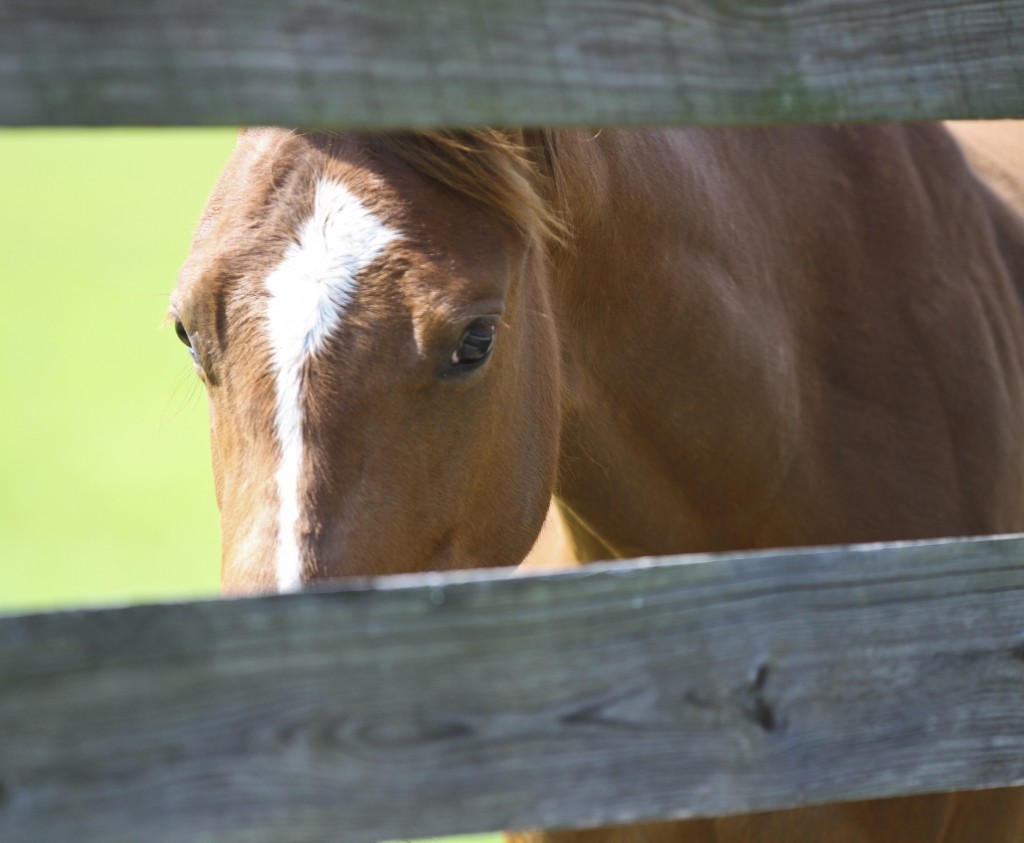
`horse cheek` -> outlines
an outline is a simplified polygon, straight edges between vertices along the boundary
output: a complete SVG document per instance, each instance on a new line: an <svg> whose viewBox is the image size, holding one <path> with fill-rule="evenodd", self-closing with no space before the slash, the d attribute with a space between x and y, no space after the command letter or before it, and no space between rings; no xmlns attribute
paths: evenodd
<svg viewBox="0 0 1024 843"><path fill-rule="evenodd" d="M508 386L503 390L504 405L500 411L499 433L493 438L501 450L493 462L501 466L502 486L506 499L500 502L499 522L490 535L498 537L507 550L505 564L520 564L531 550L546 518L554 486L558 453L559 427L559 368L556 342L549 320L545 320L524 336L504 380Z"/></svg>

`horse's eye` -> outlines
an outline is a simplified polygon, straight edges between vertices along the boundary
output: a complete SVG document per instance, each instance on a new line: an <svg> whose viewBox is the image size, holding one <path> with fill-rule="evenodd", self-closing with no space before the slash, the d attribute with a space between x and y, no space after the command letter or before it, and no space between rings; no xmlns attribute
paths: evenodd
<svg viewBox="0 0 1024 843"><path fill-rule="evenodd" d="M188 332L180 319L175 318L175 333L180 340L188 349L196 369L202 374L203 368L198 352L192 342Z"/></svg>
<svg viewBox="0 0 1024 843"><path fill-rule="evenodd" d="M478 365L484 361L490 354L494 344L496 327L493 323L485 322L477 322L470 326L463 334L451 358L451 365L463 368L470 368Z"/></svg>
<svg viewBox="0 0 1024 843"><path fill-rule="evenodd" d="M191 349L192 345L190 338L180 319L175 319L175 331L177 336L181 342Z"/></svg>

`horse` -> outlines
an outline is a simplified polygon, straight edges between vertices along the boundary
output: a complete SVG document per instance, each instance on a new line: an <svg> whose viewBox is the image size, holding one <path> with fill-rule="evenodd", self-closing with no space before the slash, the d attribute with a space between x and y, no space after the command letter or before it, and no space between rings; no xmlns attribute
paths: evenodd
<svg viewBox="0 0 1024 843"><path fill-rule="evenodd" d="M1002 533L1024 528L1024 131L1017 123L629 130L475 130L341 133L264 127L244 129L204 211L171 301L170 317L208 391L215 490L221 516L223 591L230 595L292 591L340 577L525 564L537 568L633 556ZM858 802L753 815L556 832L509 832L509 843L945 843L1024 840L1024 797L1009 789Z"/></svg>

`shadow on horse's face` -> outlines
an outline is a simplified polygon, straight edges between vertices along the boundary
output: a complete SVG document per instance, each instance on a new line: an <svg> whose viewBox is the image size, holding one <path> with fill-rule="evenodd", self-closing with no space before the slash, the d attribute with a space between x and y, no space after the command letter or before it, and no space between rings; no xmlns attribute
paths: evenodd
<svg viewBox="0 0 1024 843"><path fill-rule="evenodd" d="M429 179L368 139L259 130L245 133L211 197L172 300L172 315L209 393L213 464L222 525L224 591L231 593L286 590L333 577L514 564L528 552L543 519L553 484L557 444L558 354L543 287L541 250L535 240L480 203Z"/></svg>

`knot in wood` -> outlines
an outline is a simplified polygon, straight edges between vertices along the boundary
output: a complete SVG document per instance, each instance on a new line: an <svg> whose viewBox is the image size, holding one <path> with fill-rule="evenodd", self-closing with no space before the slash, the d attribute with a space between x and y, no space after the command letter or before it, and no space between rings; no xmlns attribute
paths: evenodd
<svg viewBox="0 0 1024 843"><path fill-rule="evenodd" d="M766 732L773 732L779 724L772 705L765 699L764 692L770 673L769 665L765 662L760 662L754 671L750 681L748 703L744 709L747 716L750 720Z"/></svg>

